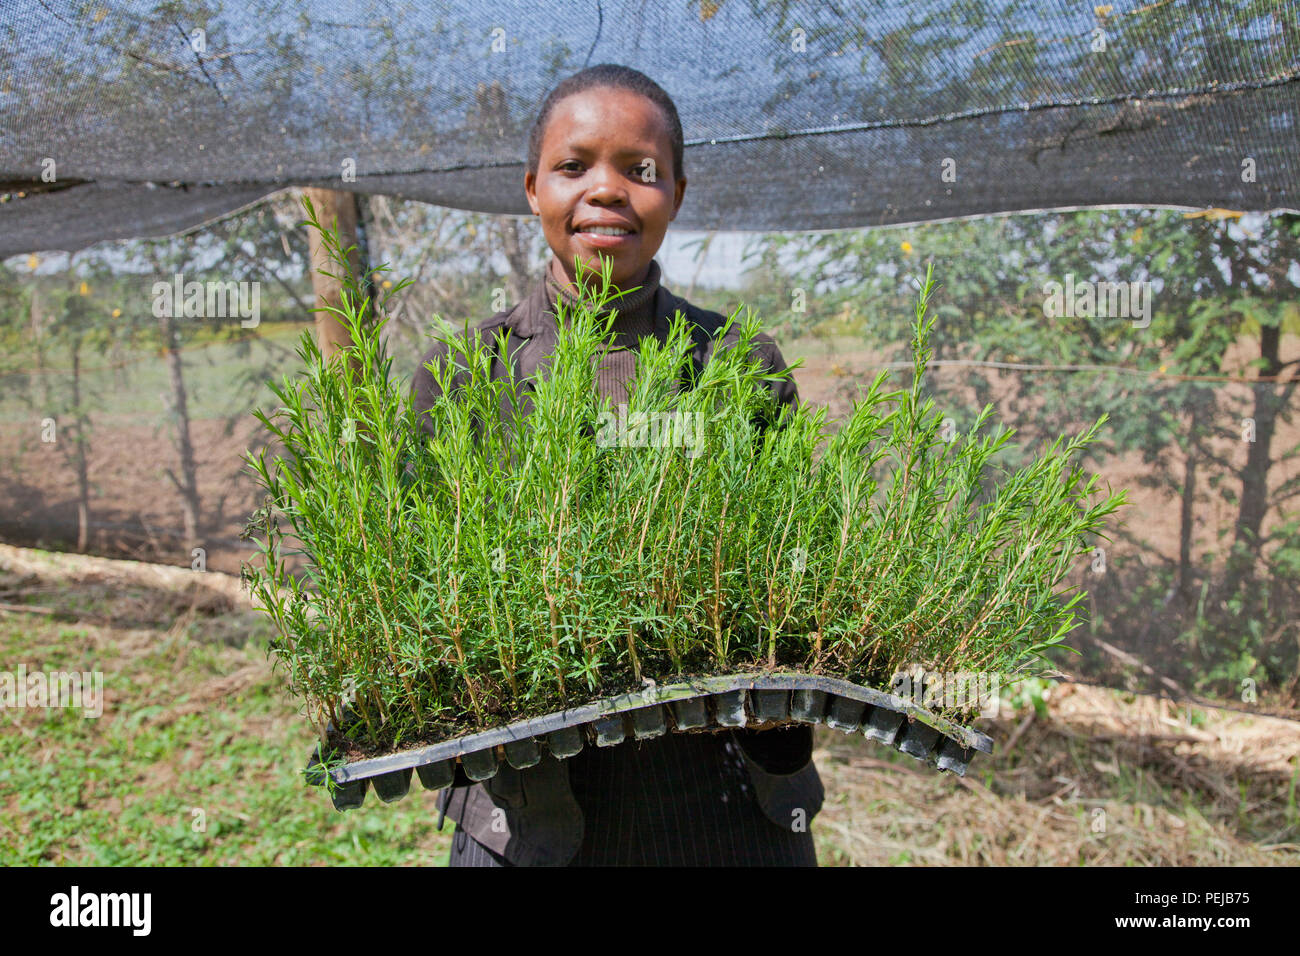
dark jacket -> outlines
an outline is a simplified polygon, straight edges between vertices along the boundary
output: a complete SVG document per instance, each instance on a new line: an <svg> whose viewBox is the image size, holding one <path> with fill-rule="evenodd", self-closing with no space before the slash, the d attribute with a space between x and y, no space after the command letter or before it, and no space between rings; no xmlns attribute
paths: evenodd
<svg viewBox="0 0 1300 956"><path fill-rule="evenodd" d="M569 784L569 763L545 756L540 764L520 772L504 764L494 778L474 785L458 767L456 784L439 795L438 806L480 843L518 865L564 865L574 857L583 839L583 815ZM766 816L776 824L789 829L794 807L811 819L822 806L824 791L812 759L812 728L802 726L778 731L736 731L725 734L738 742L755 798ZM505 379L513 365L515 375L524 383L520 402L526 414L533 409L526 382L548 363L556 344L557 324L542 280L521 303L478 324L473 332L492 350L492 379ZM739 339L739 319L720 341L717 334L725 322L724 315L698 308L659 285L655 300L655 336L666 341L671 317L679 310L687 317L693 339L691 360L698 375L717 347L733 347ZM434 429L426 414L441 393L426 365L444 361L448 347L439 341L422 358L413 383L412 401L431 435ZM788 367L772 337L761 333L753 341L753 352L770 372ZM774 396L783 406L796 406L799 398L793 381L768 382ZM507 333L504 355L494 344L500 332ZM453 390L464 382L463 370L452 381ZM504 399L501 415L506 421L511 411Z"/></svg>

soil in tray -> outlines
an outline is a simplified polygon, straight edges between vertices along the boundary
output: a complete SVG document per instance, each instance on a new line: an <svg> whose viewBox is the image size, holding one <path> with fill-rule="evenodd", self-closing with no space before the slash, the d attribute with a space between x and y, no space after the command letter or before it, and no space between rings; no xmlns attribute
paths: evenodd
<svg viewBox="0 0 1300 956"><path fill-rule="evenodd" d="M558 699L537 701L525 712L509 716L502 714L492 721L477 721L468 716L458 720L441 721L424 734L405 738L399 743L383 739L377 744L332 731L327 740L327 748L336 756L350 762L381 756L401 750L410 750L505 726L512 723L618 696L627 693L645 690L648 686L627 678L621 681L612 679L601 693L566 703ZM716 672L697 672L656 678L656 683L663 686L719 676ZM763 676L771 671L760 667L737 667L730 670L729 674ZM792 720L766 723L751 723L746 726L756 730L785 726L797 722ZM814 671L802 671L813 676L824 676L845 679L841 675ZM710 727L691 732L717 733L727 728ZM960 723L969 723L968 718L954 718ZM878 686L854 681L862 686Z"/></svg>
<svg viewBox="0 0 1300 956"><path fill-rule="evenodd" d="M626 681L609 681L610 689L599 694L566 703L557 697L536 699L526 711L511 714L507 708L496 706L493 720L479 721L468 715L458 719L442 720L422 734L405 738L399 743L395 742L381 730L379 743L356 739L334 729L326 741L337 757L341 756L349 762L380 756L400 750L414 749L505 726L514 722L533 718L637 690L644 690L645 686ZM365 734L364 725L359 725L360 734Z"/></svg>

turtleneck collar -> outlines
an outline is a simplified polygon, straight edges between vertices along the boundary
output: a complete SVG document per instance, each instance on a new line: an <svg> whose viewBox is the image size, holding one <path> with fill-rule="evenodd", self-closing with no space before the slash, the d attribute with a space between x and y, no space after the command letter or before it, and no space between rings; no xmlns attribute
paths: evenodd
<svg viewBox="0 0 1300 956"><path fill-rule="evenodd" d="M612 325L615 347L636 348L639 338L655 334L656 323L655 304L660 285L661 271L657 261L652 259L645 278L635 290L619 297L608 304L601 315L607 315L610 310L617 312ZM556 261L553 257L546 270L545 284L547 311L553 315L554 303L558 297L568 306L576 306L579 299L558 281L555 273Z"/></svg>

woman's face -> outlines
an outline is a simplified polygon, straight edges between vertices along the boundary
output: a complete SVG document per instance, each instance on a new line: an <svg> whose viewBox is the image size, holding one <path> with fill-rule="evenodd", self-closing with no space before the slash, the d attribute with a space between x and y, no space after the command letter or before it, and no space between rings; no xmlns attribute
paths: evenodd
<svg viewBox="0 0 1300 956"><path fill-rule="evenodd" d="M574 260L576 255L599 274L602 256L612 260L612 283L620 289L640 285L681 203L686 184L685 177L672 181L672 151L666 119L657 104L631 90L595 88L566 97L555 106L543 134L537 173L525 173L525 188L532 211L540 216L544 234L568 281L575 285ZM588 231L599 224L630 230L626 235L610 236ZM651 159L655 176L645 181Z"/></svg>

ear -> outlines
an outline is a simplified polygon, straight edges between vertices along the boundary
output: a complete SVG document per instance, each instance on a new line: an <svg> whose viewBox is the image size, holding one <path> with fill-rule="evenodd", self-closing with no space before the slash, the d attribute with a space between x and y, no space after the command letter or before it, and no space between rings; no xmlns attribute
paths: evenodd
<svg viewBox="0 0 1300 956"><path fill-rule="evenodd" d="M682 203L687 183L686 177L681 177L676 181L675 188L675 193L673 210L669 220L675 219Z"/></svg>
<svg viewBox="0 0 1300 956"><path fill-rule="evenodd" d="M530 171L525 173L524 184L525 191L528 202L533 215L541 215L536 197L536 174Z"/></svg>

